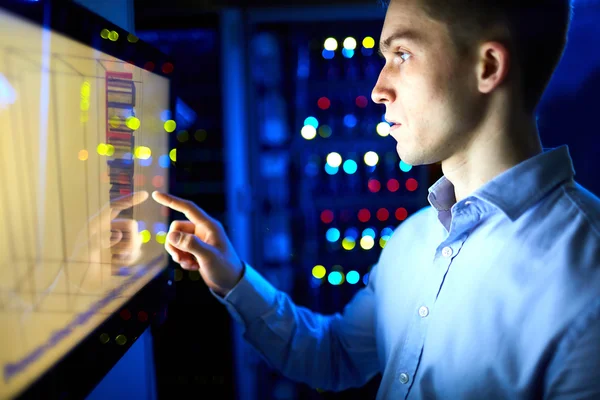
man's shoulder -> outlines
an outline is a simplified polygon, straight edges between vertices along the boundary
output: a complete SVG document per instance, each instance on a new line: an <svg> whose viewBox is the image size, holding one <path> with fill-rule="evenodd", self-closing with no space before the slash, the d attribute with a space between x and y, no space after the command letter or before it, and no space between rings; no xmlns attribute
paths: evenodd
<svg viewBox="0 0 600 400"><path fill-rule="evenodd" d="M573 208L573 215L580 217L582 222L589 227L592 234L596 236L596 239L600 239L600 198L573 180L570 184L563 186L563 197ZM573 220L572 215L569 220Z"/></svg>
<svg viewBox="0 0 600 400"><path fill-rule="evenodd" d="M407 217L407 219L397 226L391 239L397 238L406 232L410 232L411 236L422 234L426 234L431 230L432 226L437 221L437 211L432 206L428 205L421 208Z"/></svg>

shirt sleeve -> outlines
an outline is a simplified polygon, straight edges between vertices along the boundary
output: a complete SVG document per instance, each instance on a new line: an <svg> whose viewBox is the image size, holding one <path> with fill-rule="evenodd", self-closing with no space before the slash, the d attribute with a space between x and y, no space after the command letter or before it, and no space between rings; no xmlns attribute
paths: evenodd
<svg viewBox="0 0 600 400"><path fill-rule="evenodd" d="M549 400L569 400L573 399L584 400L600 399L600 319L599 310L594 312L593 319L589 319L584 323L577 324L569 335L567 341L558 351L559 355L553 363L557 367L550 369L553 370L551 384L544 399Z"/></svg>
<svg viewBox="0 0 600 400"><path fill-rule="evenodd" d="M217 300L224 304L234 319L243 326L245 340L252 345L271 366L290 379L304 383L312 387L330 391L339 391L350 388L363 386L380 371L375 336L375 273L377 265L371 269L368 285L357 292L341 313L330 315L323 315L295 305L287 294L275 288L253 268L246 263L244 275L238 283L224 298L211 291Z"/></svg>

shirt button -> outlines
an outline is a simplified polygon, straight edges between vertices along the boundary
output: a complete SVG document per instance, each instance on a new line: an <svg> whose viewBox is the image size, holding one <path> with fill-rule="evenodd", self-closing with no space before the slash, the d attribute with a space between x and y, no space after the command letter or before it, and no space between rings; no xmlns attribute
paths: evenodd
<svg viewBox="0 0 600 400"><path fill-rule="evenodd" d="M449 247L444 247L442 251L442 255L445 257L449 257L451 256L453 252L451 248Z"/></svg>
<svg viewBox="0 0 600 400"><path fill-rule="evenodd" d="M429 313L428 307L424 306L421 306L419 309L419 315L422 317L426 317Z"/></svg>
<svg viewBox="0 0 600 400"><path fill-rule="evenodd" d="M403 384L404 384L408 383L409 379L409 375L405 373L401 373L399 377L400 382Z"/></svg>

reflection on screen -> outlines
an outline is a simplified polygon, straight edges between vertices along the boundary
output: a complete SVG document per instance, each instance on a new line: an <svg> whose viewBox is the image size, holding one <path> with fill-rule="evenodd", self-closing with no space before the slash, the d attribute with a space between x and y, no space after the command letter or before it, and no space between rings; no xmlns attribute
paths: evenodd
<svg viewBox="0 0 600 400"><path fill-rule="evenodd" d="M148 197L153 190L168 190L167 171L175 152L169 152L167 134L174 122L167 120L169 87L168 80L33 24L0 9L0 248L0 364L2 368L0 399L20 392L149 281L164 265L164 244L168 212Z"/></svg>

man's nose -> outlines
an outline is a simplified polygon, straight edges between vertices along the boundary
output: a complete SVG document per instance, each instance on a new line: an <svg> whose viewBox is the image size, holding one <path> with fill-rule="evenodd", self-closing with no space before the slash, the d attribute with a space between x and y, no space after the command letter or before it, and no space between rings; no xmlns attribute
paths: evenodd
<svg viewBox="0 0 600 400"><path fill-rule="evenodd" d="M385 69L381 71L376 84L372 91L371 97L373 101L378 104L388 104L394 101L395 97L393 90L388 83L388 81L385 75Z"/></svg>

